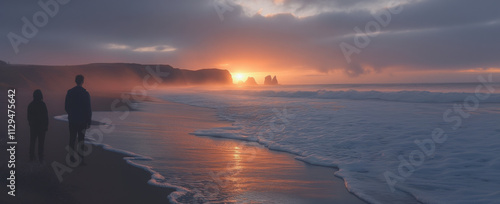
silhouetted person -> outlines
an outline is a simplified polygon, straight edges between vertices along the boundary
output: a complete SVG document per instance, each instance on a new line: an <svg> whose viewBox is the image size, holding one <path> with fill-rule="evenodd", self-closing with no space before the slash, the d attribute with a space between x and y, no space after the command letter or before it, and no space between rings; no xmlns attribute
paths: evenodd
<svg viewBox="0 0 500 204"><path fill-rule="evenodd" d="M69 145L72 150L76 150L81 159L81 165L85 164L83 159L83 155L82 153L84 146L85 131L90 127L91 123L91 118L92 114L91 109L90 96L88 92L81 86L84 82L84 77L81 75L77 75L74 82L78 85L67 91L65 102L65 109L68 114L69 127L70 135L69 141ZM72 162L75 162L74 151L71 157ZM75 139L79 139L78 140L75 147Z"/></svg>
<svg viewBox="0 0 500 204"><path fill-rule="evenodd" d="M30 128L30 146L29 153L31 162L35 159L35 144L38 140L38 157L40 162L43 162L44 156L44 143L46 132L48 129L48 113L46 105L43 101L43 96L41 90L38 89L33 92L33 101L29 104L28 109L28 120Z"/></svg>

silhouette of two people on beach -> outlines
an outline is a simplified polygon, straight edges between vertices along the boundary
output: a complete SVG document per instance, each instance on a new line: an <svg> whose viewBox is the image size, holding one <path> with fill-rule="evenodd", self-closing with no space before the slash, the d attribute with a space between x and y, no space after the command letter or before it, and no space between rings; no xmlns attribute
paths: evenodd
<svg viewBox="0 0 500 204"><path fill-rule="evenodd" d="M92 115L90 99L90 94L82 86L84 82L84 77L78 74L75 78L76 86L67 91L65 102L65 110L68 114L69 130L69 138L70 160L73 162L77 161L81 165L85 165L83 152L84 150L84 141L86 129L90 128ZM38 153L39 161L43 163L45 134L48 129L48 112L45 104L43 101L43 96L40 89L34 91L33 96L33 100L28 107L28 119L30 127L30 160L33 161L35 157L35 144L38 139ZM80 158L75 158L76 155Z"/></svg>

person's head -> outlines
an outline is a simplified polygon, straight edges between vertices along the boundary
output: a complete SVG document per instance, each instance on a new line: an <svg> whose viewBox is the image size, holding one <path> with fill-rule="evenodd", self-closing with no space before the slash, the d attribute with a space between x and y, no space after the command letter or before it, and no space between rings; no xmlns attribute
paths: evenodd
<svg viewBox="0 0 500 204"><path fill-rule="evenodd" d="M38 89L34 91L33 94L33 100L35 101L39 101L43 100L43 96L41 91L42 90Z"/></svg>
<svg viewBox="0 0 500 204"><path fill-rule="evenodd" d="M84 76L82 75L78 75L75 77L75 81L78 86L81 86L84 82Z"/></svg>

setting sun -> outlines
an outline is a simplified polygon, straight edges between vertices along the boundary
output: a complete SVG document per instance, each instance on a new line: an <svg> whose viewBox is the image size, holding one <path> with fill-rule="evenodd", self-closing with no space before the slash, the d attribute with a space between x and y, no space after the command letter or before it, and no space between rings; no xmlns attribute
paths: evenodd
<svg viewBox="0 0 500 204"><path fill-rule="evenodd" d="M237 73L233 75L233 81L234 83L238 83L239 81L243 81L247 78L246 77L244 74L241 73Z"/></svg>

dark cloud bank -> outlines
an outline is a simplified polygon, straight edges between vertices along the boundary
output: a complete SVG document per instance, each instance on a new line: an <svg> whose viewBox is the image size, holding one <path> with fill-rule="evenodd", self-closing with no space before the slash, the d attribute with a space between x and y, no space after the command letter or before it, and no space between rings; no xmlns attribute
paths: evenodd
<svg viewBox="0 0 500 204"><path fill-rule="evenodd" d="M23 16L32 22L35 14L43 10L36 1L1 1L0 6L0 58L14 63L53 64L80 64L98 62L166 63L181 67L196 68L212 67L224 62L246 62L252 59L259 59L254 62L248 62L256 71L272 68L277 70L306 69L328 72L339 69L351 76L357 76L369 71L382 71L387 68L415 70L462 70L466 69L500 67L500 11L500 1L490 0L473 1L467 0L432 0L410 1L400 5L381 0L377 1L359 0L354 1L338 0L333 1L315 0L285 0L281 6L295 8L297 12L304 10L317 10L318 14L305 17L298 17L291 14L278 14L271 16L245 15L244 8L234 3L225 4L230 10L225 11L221 20L214 6L215 0L150 0L146 1L114 0L101 1L95 0L80 1L60 0L58 12L41 27L33 38L25 38L29 42L19 44L19 53L15 53L8 36L13 33L22 37ZM366 27L377 33L369 33L369 43L363 42L361 47L357 46L355 39L366 35L355 32L355 27L366 33ZM350 64L346 59L340 45L343 41L350 46ZM385 14L390 13L390 23ZM378 15L382 20L376 21Z"/></svg>

